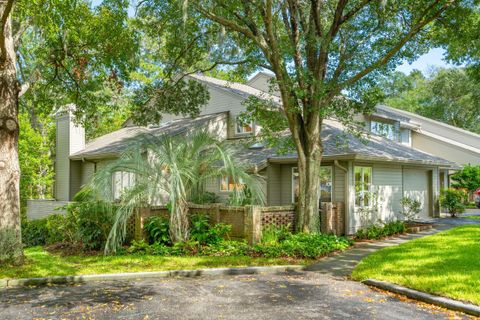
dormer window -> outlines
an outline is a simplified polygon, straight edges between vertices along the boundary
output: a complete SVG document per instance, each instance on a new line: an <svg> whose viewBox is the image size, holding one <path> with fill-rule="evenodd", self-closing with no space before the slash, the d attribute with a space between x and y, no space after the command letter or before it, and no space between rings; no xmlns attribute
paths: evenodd
<svg viewBox="0 0 480 320"><path fill-rule="evenodd" d="M253 122L245 122L241 121L237 116L235 123L235 133L239 135L248 134L252 134L254 130L254 127Z"/></svg>
<svg viewBox="0 0 480 320"><path fill-rule="evenodd" d="M379 135L391 140L397 141L398 139L397 130L394 124L392 123L388 123L376 121L371 120L370 127L372 133Z"/></svg>

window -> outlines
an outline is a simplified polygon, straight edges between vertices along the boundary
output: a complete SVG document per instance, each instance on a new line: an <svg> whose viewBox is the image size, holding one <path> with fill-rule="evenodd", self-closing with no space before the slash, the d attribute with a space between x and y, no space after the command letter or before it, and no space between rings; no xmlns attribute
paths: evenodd
<svg viewBox="0 0 480 320"><path fill-rule="evenodd" d="M366 207L371 206L372 202L371 186L372 184L372 167L364 167L356 166L354 169L355 194L355 205L358 207Z"/></svg>
<svg viewBox="0 0 480 320"><path fill-rule="evenodd" d="M134 173L128 172L116 172L112 175L113 183L113 195L115 200L118 200L126 189L131 188L134 184L134 177L135 179Z"/></svg>
<svg viewBox="0 0 480 320"><path fill-rule="evenodd" d="M249 134L253 133L253 122L246 123L242 122L237 116L235 123L236 130L235 128L236 135L237 134Z"/></svg>
<svg viewBox="0 0 480 320"><path fill-rule="evenodd" d="M235 190L236 188L240 189L243 188L243 184L244 186L242 179L240 179L236 184L233 178L229 176L222 176L220 180L220 191L227 192Z"/></svg>
<svg viewBox="0 0 480 320"><path fill-rule="evenodd" d="M396 141L397 140L397 131L394 124L386 123L375 121L371 121L371 132L378 135L382 136L388 139Z"/></svg>
<svg viewBox="0 0 480 320"><path fill-rule="evenodd" d="M332 202L332 167L328 166L322 166L320 170L320 202ZM295 203L298 201L299 190L298 179L298 168L293 166L292 171L292 202Z"/></svg>

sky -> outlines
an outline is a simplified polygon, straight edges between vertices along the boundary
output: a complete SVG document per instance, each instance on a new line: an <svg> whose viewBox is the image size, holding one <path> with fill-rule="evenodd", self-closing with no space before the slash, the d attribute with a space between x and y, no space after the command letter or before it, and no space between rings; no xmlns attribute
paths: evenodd
<svg viewBox="0 0 480 320"><path fill-rule="evenodd" d="M445 50L440 48L433 48L428 53L421 56L415 61L411 64L409 64L408 61L397 67L397 70L407 74L411 72L412 70L416 69L420 71L425 74L430 68L435 67L453 67L454 65L448 63L443 60L443 55L444 57Z"/></svg>

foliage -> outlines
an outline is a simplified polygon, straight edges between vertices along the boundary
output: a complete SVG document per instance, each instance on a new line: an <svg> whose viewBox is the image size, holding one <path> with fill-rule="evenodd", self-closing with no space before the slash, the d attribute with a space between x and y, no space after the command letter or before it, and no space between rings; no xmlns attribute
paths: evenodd
<svg viewBox="0 0 480 320"><path fill-rule="evenodd" d="M202 247L201 254L211 256L245 256L251 254L252 249L245 241L223 240L217 243Z"/></svg>
<svg viewBox="0 0 480 320"><path fill-rule="evenodd" d="M209 204L216 203L217 201L217 195L213 192L205 191L205 192L198 194L193 194L190 199L190 202L197 204Z"/></svg>
<svg viewBox="0 0 480 320"><path fill-rule="evenodd" d="M139 47L138 35L128 21L128 1L106 0L100 5L93 8L88 0L60 0L38 1L21 0L16 3L13 13L13 22L18 28L18 42L16 48L18 57L19 81L29 88L20 101L20 108L42 118L55 113L59 107L74 102L77 106L75 113L78 119L84 123L87 128L87 133L95 132L99 125L109 125L112 115L116 114L123 104L124 81L129 81L129 74L137 65L137 55Z"/></svg>
<svg viewBox="0 0 480 320"><path fill-rule="evenodd" d="M465 196L465 192L461 190L458 190L450 188L442 190L440 198L440 203L442 207L446 208L451 215L453 217L464 212L465 211L465 207L463 203L463 199Z"/></svg>
<svg viewBox="0 0 480 320"><path fill-rule="evenodd" d="M255 253L268 257L282 257L305 258L310 258L315 259L334 251L347 249L351 244L350 240L344 237L338 237L334 235L299 233L287 236L284 240L277 243L265 244L261 243L254 246L253 248Z"/></svg>
<svg viewBox="0 0 480 320"><path fill-rule="evenodd" d="M23 258L22 244L18 239L18 235L16 231L12 229L0 229L0 265L3 264L10 263L17 264L21 262Z"/></svg>
<svg viewBox="0 0 480 320"><path fill-rule="evenodd" d="M48 234L47 223L47 219L38 219L36 220L26 221L22 223L22 243L27 247L37 246L41 245L45 245L47 242Z"/></svg>
<svg viewBox="0 0 480 320"><path fill-rule="evenodd" d="M460 170L455 172L451 177L452 181L452 188L465 189L471 192L475 191L476 189L480 187L480 165L466 165Z"/></svg>
<svg viewBox="0 0 480 320"><path fill-rule="evenodd" d="M404 221L393 221L382 224L378 223L372 224L364 228L358 230L355 235L355 238L360 240L369 239L378 239L390 236L397 234L401 234L405 232L406 227Z"/></svg>
<svg viewBox="0 0 480 320"><path fill-rule="evenodd" d="M405 217L407 221L412 221L416 218L417 218L419 214L421 211L422 205L420 201L407 197L403 197L401 201L402 209L403 210L399 213Z"/></svg>
<svg viewBox="0 0 480 320"><path fill-rule="evenodd" d="M269 224L264 227L263 226L261 243L267 245L274 245L285 240L287 237L291 236L290 227L290 225L280 225L278 226L274 224Z"/></svg>
<svg viewBox="0 0 480 320"><path fill-rule="evenodd" d="M208 216L200 214L196 214L191 216L190 229L190 239L197 242L202 245L213 245L218 243L223 240L227 233L231 231L231 225L226 224L222 223L216 224L212 227L210 225Z"/></svg>
<svg viewBox="0 0 480 320"><path fill-rule="evenodd" d="M157 243L163 244L165 245L170 244L169 229L169 222L166 218L159 216L150 216L146 221L144 227L150 244Z"/></svg>
<svg viewBox="0 0 480 320"><path fill-rule="evenodd" d="M136 141L132 141L132 148L128 150L119 158L97 172L92 180L91 187L99 197L113 203L115 197L112 193L113 175L117 172L125 172L133 174L135 178L132 186L123 190L112 228L109 235L106 248L106 253L115 252L121 245L125 238L126 222L136 208L145 207L153 198L165 201L169 204L170 212L170 238L172 242L185 242L189 237L188 214L188 201L199 194L203 194L205 183L221 176L230 176L236 181L240 181L254 192L252 202L259 204L264 203L264 192L261 185L261 176L247 173L245 165L237 162L232 149L228 145L218 141L205 131L195 131L184 135L174 136L164 136L142 135ZM240 199L245 196L240 187L231 192ZM159 199L159 195L163 195L163 199Z"/></svg>
<svg viewBox="0 0 480 320"><path fill-rule="evenodd" d="M26 113L21 113L19 116L20 129L19 138L19 159L21 172L20 183L20 189L21 207L25 214L26 203L27 199L50 198L53 192L53 162L51 156L52 141L51 137L52 129L51 123L46 119L37 120L41 129L40 131L35 129L30 123L30 119Z"/></svg>
<svg viewBox="0 0 480 320"><path fill-rule="evenodd" d="M478 256L478 240L480 236L480 225L465 225L432 235L412 240L402 244L382 249L363 258L352 273L353 279L360 281L367 279L376 279L404 286L421 291L452 298L458 300L480 304L480 293L477 289L480 285L480 260Z"/></svg>
<svg viewBox="0 0 480 320"><path fill-rule="evenodd" d="M75 225L78 239L82 244L84 250L95 250L104 249L108 236L113 224L114 212L112 207L104 202L100 201L93 201L80 201L69 204L66 208L68 212L67 219L71 219L71 223Z"/></svg>
<svg viewBox="0 0 480 320"><path fill-rule="evenodd" d="M72 218L74 218L70 215L58 214L54 214L45 218L46 222L45 224L47 232L46 244L50 244L62 242L74 242L76 239L76 234L78 226Z"/></svg>
<svg viewBox="0 0 480 320"><path fill-rule="evenodd" d="M436 69L427 77L418 71L413 71L410 75L406 75L400 72L394 72L382 82L381 86L385 96L385 104L397 108L402 109L458 127L478 133L480 133L480 115L478 111L480 107L480 91L479 83L480 79L475 79L466 73L464 69L456 68L448 69Z"/></svg>

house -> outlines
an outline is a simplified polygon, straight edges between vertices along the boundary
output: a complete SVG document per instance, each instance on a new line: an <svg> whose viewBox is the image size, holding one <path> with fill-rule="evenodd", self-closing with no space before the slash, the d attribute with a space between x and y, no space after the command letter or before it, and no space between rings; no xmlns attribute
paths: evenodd
<svg viewBox="0 0 480 320"><path fill-rule="evenodd" d="M325 150L322 165L321 202L340 202L344 204L345 226L346 233L353 233L362 225L359 208L372 207L374 200L364 194L375 193L378 204L375 218L384 220L397 219L401 209L400 199L407 197L418 199L422 204L421 219L439 216L439 199L440 189L448 184L448 172L468 162L478 164L480 152L480 140L478 135L409 113L379 105L376 112L368 116L358 115L358 119L364 121L370 134L366 143L357 137L347 134L342 124L333 119L325 120L322 134ZM94 172L119 155L129 146L130 139L147 132L157 134L180 134L194 128L206 128L234 147L238 158L250 165L251 169L266 178L264 186L268 205L287 205L295 202L297 181L296 153L282 154L259 143L252 143L250 138L262 129L254 123L242 124L236 118L245 110L244 101L252 96L271 101L275 104L282 103L277 92L269 93L271 75L261 72L244 84L230 82L201 75L191 75L192 79L202 82L210 92L210 100L197 118L185 118L166 114L160 124L141 128L129 122L121 129L85 143L84 129L73 123L71 114L68 110L57 117L57 139L55 200L33 200L28 202L28 217L35 218L51 213L54 207L72 200L76 192L91 179ZM221 202L227 199L232 187L227 177L218 177L206 185L206 190L215 193ZM120 190L133 180L126 174L115 176L115 187Z"/></svg>

